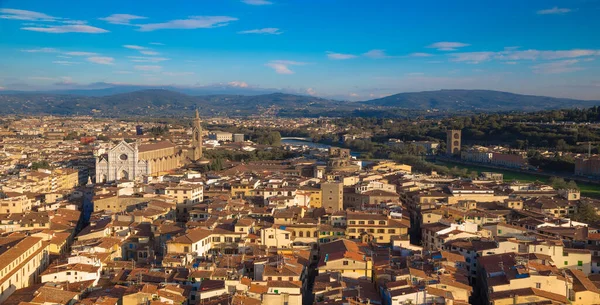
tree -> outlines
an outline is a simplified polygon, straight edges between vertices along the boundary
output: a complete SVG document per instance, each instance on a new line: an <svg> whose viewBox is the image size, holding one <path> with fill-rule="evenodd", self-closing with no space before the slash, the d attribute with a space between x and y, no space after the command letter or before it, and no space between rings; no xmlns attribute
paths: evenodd
<svg viewBox="0 0 600 305"><path fill-rule="evenodd" d="M551 177L549 180L550 185L555 189L564 189L568 188L568 185L563 178L557 177Z"/></svg>
<svg viewBox="0 0 600 305"><path fill-rule="evenodd" d="M64 140L73 140L77 139L78 135L78 133L74 131L73 131L69 133L68 133L66 137L65 136Z"/></svg>
<svg viewBox="0 0 600 305"><path fill-rule="evenodd" d="M590 204L586 202L580 202L578 206L577 212L573 215L572 219L576 221L588 223L591 223L596 222L600 220L600 216L597 213L595 208Z"/></svg>
<svg viewBox="0 0 600 305"><path fill-rule="evenodd" d="M567 188L570 189L579 190L579 188L575 181L574 180L570 180L567 184Z"/></svg>
<svg viewBox="0 0 600 305"><path fill-rule="evenodd" d="M219 158L215 159L210 163L209 169L213 171L218 171L222 170L224 166L223 165L223 159Z"/></svg>
<svg viewBox="0 0 600 305"><path fill-rule="evenodd" d="M43 169L48 169L51 167L48 161L44 160L36 162L34 162L32 163L31 168L32 170Z"/></svg>

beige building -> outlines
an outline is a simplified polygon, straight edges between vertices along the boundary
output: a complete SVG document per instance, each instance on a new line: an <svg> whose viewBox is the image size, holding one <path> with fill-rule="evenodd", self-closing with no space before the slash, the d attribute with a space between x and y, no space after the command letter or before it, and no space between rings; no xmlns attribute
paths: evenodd
<svg viewBox="0 0 600 305"><path fill-rule="evenodd" d="M343 210L343 195L344 197L343 188L343 183L339 182L325 182L321 184L322 198L322 207L329 211L333 212Z"/></svg>

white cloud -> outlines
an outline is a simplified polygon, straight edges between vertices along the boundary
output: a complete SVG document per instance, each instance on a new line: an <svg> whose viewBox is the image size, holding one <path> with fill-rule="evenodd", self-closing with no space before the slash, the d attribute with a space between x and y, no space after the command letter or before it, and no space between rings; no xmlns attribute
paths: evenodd
<svg viewBox="0 0 600 305"><path fill-rule="evenodd" d="M286 60L273 60L264 65L271 68L275 70L276 73L281 74L294 74L294 70L293 72L289 67L289 66L300 65L305 65L308 63L294 61Z"/></svg>
<svg viewBox="0 0 600 305"><path fill-rule="evenodd" d="M580 61L576 59L569 59L567 60L563 60L540 64L531 67L534 73L543 74L555 74L573 72L583 70L584 68L575 65Z"/></svg>
<svg viewBox="0 0 600 305"><path fill-rule="evenodd" d="M26 20L27 21L44 21L49 22L58 20L59 18L47 15L47 14L32 11L16 9L0 9L0 13L4 15L0 15L0 19Z"/></svg>
<svg viewBox="0 0 600 305"><path fill-rule="evenodd" d="M114 58L110 57L107 57L95 56L93 57L89 57L86 59L90 62L98 64L106 65L110 65L114 64Z"/></svg>
<svg viewBox="0 0 600 305"><path fill-rule="evenodd" d="M227 16L191 16L187 19L183 19L173 20L161 23L143 24L138 25L139 27L139 31L151 31L163 29L187 29L210 28L225 26L229 24L229 22L238 20L238 18Z"/></svg>
<svg viewBox="0 0 600 305"><path fill-rule="evenodd" d="M574 58L587 56L600 55L600 50L578 49L571 50L567 50L549 51L541 51L541 57L545 59L553 59L570 58Z"/></svg>
<svg viewBox="0 0 600 305"><path fill-rule="evenodd" d="M265 34L278 35L284 33L278 28L263 28L262 29L258 29L239 31L238 34Z"/></svg>
<svg viewBox="0 0 600 305"><path fill-rule="evenodd" d="M572 11L572 9L566 8L560 8L555 6L555 7L548 9L541 10L537 11L537 14L543 15L554 14L563 14L568 13Z"/></svg>
<svg viewBox="0 0 600 305"><path fill-rule="evenodd" d="M136 50L140 52L141 54L146 55L154 56L160 54L159 52L153 51L149 48L143 46L135 45L123 45L123 47L130 49Z"/></svg>
<svg viewBox="0 0 600 305"><path fill-rule="evenodd" d="M51 77L47 77L31 76L33 77L28 77L28 79L33 80L48 81L52 81L56 79Z"/></svg>
<svg viewBox="0 0 600 305"><path fill-rule="evenodd" d="M358 56L352 54L336 53L335 52L327 51L326 53L328 58L330 59L337 60L343 60L355 58Z"/></svg>
<svg viewBox="0 0 600 305"><path fill-rule="evenodd" d="M144 50L148 48L142 46L136 45L124 45L122 46L129 49L140 50Z"/></svg>
<svg viewBox="0 0 600 305"><path fill-rule="evenodd" d="M493 52L466 52L464 53L455 53L449 54L453 57L452 61L461 62L466 62L470 63L477 64L481 62L490 60L496 54Z"/></svg>
<svg viewBox="0 0 600 305"><path fill-rule="evenodd" d="M111 15L103 18L99 18L99 20L102 20L112 24L127 25L132 25L130 22L133 20L147 19L147 17L140 16L128 14L113 14Z"/></svg>
<svg viewBox="0 0 600 305"><path fill-rule="evenodd" d="M228 85L233 87L246 88L250 86L245 82L241 81L231 81L233 82L229 82Z"/></svg>
<svg viewBox="0 0 600 305"><path fill-rule="evenodd" d="M349 96L352 97L357 97L360 95L356 93L349 93Z"/></svg>
<svg viewBox="0 0 600 305"><path fill-rule="evenodd" d="M110 32L104 29L92 26L86 25L64 25L60 26L54 26L40 27L42 26L34 27L22 27L21 29L23 30L39 32L50 33L87 33L96 34L101 33L105 33Z"/></svg>
<svg viewBox="0 0 600 305"><path fill-rule="evenodd" d="M498 60L514 61L525 60L550 60L576 58L583 57L596 56L600 56L600 50L584 49L562 50L539 50L531 49L529 50L521 50L492 52L473 52L453 53L449 55L453 57L451 60L457 62L479 63L484 61L488 61L493 59Z"/></svg>
<svg viewBox="0 0 600 305"><path fill-rule="evenodd" d="M156 57L136 56L128 56L129 59L133 62L142 62L155 63L170 60L169 58L160 57Z"/></svg>
<svg viewBox="0 0 600 305"><path fill-rule="evenodd" d="M387 55L385 54L385 50L379 49L374 49L362 54L363 56L375 59L391 58L392 56Z"/></svg>
<svg viewBox="0 0 600 305"><path fill-rule="evenodd" d="M421 52L414 52L416 53L412 53L407 56L411 57L428 57L433 56L433 54Z"/></svg>
<svg viewBox="0 0 600 305"><path fill-rule="evenodd" d="M159 42L152 42L148 44L155 45L164 46L164 44Z"/></svg>
<svg viewBox="0 0 600 305"><path fill-rule="evenodd" d="M312 96L317 95L317 93L313 88L310 88L306 89L306 92L307 94Z"/></svg>
<svg viewBox="0 0 600 305"><path fill-rule="evenodd" d="M62 54L73 56L93 56L98 55L97 53L89 52L66 52Z"/></svg>
<svg viewBox="0 0 600 305"><path fill-rule="evenodd" d="M251 5L269 5L273 4L273 2L265 0L241 0L241 2Z"/></svg>
<svg viewBox="0 0 600 305"><path fill-rule="evenodd" d="M508 61L506 62L503 63L509 65L514 65L518 64L518 62L512 61Z"/></svg>
<svg viewBox="0 0 600 305"><path fill-rule="evenodd" d="M54 48L38 48L36 49L29 49L21 50L22 52L33 53L55 53L59 52L59 50Z"/></svg>
<svg viewBox="0 0 600 305"><path fill-rule="evenodd" d="M55 57L59 58L63 58L68 59L73 57L70 56L58 55Z"/></svg>
<svg viewBox="0 0 600 305"><path fill-rule="evenodd" d="M80 25L87 24L87 21L79 20L62 20L61 23L67 24Z"/></svg>
<svg viewBox="0 0 600 305"><path fill-rule="evenodd" d="M52 61L52 63L62 65L68 65L79 64L79 62L75 62L69 61L57 60L59 61Z"/></svg>
<svg viewBox="0 0 600 305"><path fill-rule="evenodd" d="M76 83L72 81L72 78L67 76L63 76L59 82L55 83L55 85L72 85L76 84Z"/></svg>
<svg viewBox="0 0 600 305"><path fill-rule="evenodd" d="M196 73L194 72L164 72L161 74L168 76L182 76L193 75Z"/></svg>
<svg viewBox="0 0 600 305"><path fill-rule="evenodd" d="M0 90L5 90L5 87L1 87L0 85Z"/></svg>
<svg viewBox="0 0 600 305"><path fill-rule="evenodd" d="M162 66L154 65L137 65L133 68L139 71L156 72L160 71L162 68Z"/></svg>
<svg viewBox="0 0 600 305"><path fill-rule="evenodd" d="M453 51L459 48L465 47L471 45L469 44L458 42L436 42L426 47L430 48L434 48L441 51Z"/></svg>
<svg viewBox="0 0 600 305"><path fill-rule="evenodd" d="M139 52L144 55L148 55L153 56L158 55L161 53L154 51L147 50L143 50Z"/></svg>
<svg viewBox="0 0 600 305"><path fill-rule="evenodd" d="M113 71L113 73L118 74L130 74L134 73L132 71L120 70L118 71Z"/></svg>

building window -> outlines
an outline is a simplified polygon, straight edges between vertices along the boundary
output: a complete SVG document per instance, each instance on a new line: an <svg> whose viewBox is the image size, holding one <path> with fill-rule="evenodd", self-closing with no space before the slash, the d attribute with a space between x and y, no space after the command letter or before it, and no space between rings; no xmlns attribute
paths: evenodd
<svg viewBox="0 0 600 305"><path fill-rule="evenodd" d="M498 234L502 234L502 230L499 229L498 232Z"/></svg>
<svg viewBox="0 0 600 305"><path fill-rule="evenodd" d="M541 289L541 283L536 283L536 287L537 289Z"/></svg>
<svg viewBox="0 0 600 305"><path fill-rule="evenodd" d="M583 262L582 261L578 261L578 266L583 266Z"/></svg>
<svg viewBox="0 0 600 305"><path fill-rule="evenodd" d="M347 261L343 261L343 265L346 266L350 263Z"/></svg>
<svg viewBox="0 0 600 305"><path fill-rule="evenodd" d="M564 261L564 265L568 265L568 261Z"/></svg>

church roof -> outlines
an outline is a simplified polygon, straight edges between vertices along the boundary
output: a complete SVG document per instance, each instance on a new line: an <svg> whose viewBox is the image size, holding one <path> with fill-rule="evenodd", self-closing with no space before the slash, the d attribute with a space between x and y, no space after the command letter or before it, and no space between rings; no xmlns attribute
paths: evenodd
<svg viewBox="0 0 600 305"><path fill-rule="evenodd" d="M162 149L175 147L176 145L168 141L163 141L157 143L140 145L138 148L138 152L145 152Z"/></svg>

